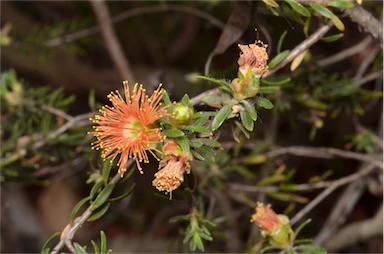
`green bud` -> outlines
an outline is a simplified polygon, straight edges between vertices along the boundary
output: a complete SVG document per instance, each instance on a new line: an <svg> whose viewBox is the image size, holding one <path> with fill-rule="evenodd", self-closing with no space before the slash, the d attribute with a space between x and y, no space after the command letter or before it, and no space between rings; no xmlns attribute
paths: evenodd
<svg viewBox="0 0 384 254"><path fill-rule="evenodd" d="M176 127L181 128L188 124L193 120L194 116L194 109L191 107L182 103L176 103L172 109L171 121Z"/></svg>

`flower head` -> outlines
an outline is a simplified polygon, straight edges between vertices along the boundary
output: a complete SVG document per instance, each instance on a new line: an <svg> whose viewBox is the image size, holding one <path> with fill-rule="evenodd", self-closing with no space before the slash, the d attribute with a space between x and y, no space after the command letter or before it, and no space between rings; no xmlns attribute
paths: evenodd
<svg viewBox="0 0 384 254"><path fill-rule="evenodd" d="M265 207L263 203L258 202L256 209L256 213L252 215L251 221L253 221L257 223L261 229L265 231L270 232L277 226L281 224L281 223L278 216L272 209L270 204L266 205Z"/></svg>
<svg viewBox="0 0 384 254"><path fill-rule="evenodd" d="M258 77L260 77L268 71L267 60L268 62L268 55L266 49L268 45L263 43L262 41L257 41L256 43L247 45L238 45L241 51L240 56L238 60L239 67L239 71L241 72L244 77L248 76L249 71Z"/></svg>
<svg viewBox="0 0 384 254"><path fill-rule="evenodd" d="M252 215L251 221L257 223L261 229L261 234L264 238L268 239L269 244L273 246L282 249L286 249L291 247L294 241L295 236L293 231L289 223L290 222L288 217L281 214L277 214L272 210L271 205L264 206L264 204L258 202L256 209L256 213Z"/></svg>
<svg viewBox="0 0 384 254"><path fill-rule="evenodd" d="M172 191L176 190L181 184L184 180L184 173L190 173L190 162L193 158L191 154L183 152L180 146L178 146L174 141L168 141L163 148L164 157L159 164L160 170L155 174L155 178L151 184L160 191L164 191L170 194L170 199L172 196Z"/></svg>
<svg viewBox="0 0 384 254"><path fill-rule="evenodd" d="M136 83L131 93L127 81L123 81L124 88L125 101L118 91L109 93L108 97L113 106L104 105L100 111L102 115L96 115L92 121L98 126L93 126L94 131L90 133L96 136L97 141L92 144L93 148L97 150L102 149L102 157L105 159L113 160L120 154L118 163L119 171L122 175L125 171L129 158L133 158L136 162L140 172L143 173L139 162L148 163L149 160L147 152L151 153L157 160L157 157L154 151L161 153L155 146L164 140L164 136L160 135L160 128L157 128L154 124L157 120L166 115L165 109L160 102L163 96L160 90L161 84L153 93L150 98L146 93L146 89Z"/></svg>

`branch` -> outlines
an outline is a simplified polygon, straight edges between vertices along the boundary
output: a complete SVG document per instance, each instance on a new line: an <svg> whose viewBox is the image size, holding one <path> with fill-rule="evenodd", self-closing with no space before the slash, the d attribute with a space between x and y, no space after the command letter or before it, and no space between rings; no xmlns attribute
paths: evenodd
<svg viewBox="0 0 384 254"><path fill-rule="evenodd" d="M78 217L74 220L73 225L69 224L64 228L60 237L60 240L54 248L51 253L52 254L57 254L64 245L69 245L78 229L83 225L92 214L91 208L91 204L83 213L82 215ZM109 184L115 184L121 179L121 175L118 171L113 177L110 181ZM131 160L130 160L127 165L127 169L128 168L132 165L133 161Z"/></svg>
<svg viewBox="0 0 384 254"><path fill-rule="evenodd" d="M355 181L361 178L361 177L369 173L375 168L371 168L365 172L359 171L350 175L331 181L323 181L315 183L303 184L298 184L293 187L295 191L307 191L316 189L327 188L339 183L339 186L345 185ZM278 186L258 186L238 184L228 184L231 189L249 192L274 192L281 191L281 188Z"/></svg>
<svg viewBox="0 0 384 254"><path fill-rule="evenodd" d="M333 148L322 148L299 146L291 146L289 147L285 147L276 149L266 153L264 155L268 157L277 157L283 155L288 154L307 157L318 158L331 159L337 157L352 159L358 160L370 163L380 168L383 168L382 162L380 159L373 156L344 150Z"/></svg>
<svg viewBox="0 0 384 254"><path fill-rule="evenodd" d="M327 58L318 61L317 64L318 66L323 67L330 65L343 60L353 55L360 53L371 43L372 39L372 38L368 36L363 40L359 43L351 47L341 51L338 53Z"/></svg>
<svg viewBox="0 0 384 254"><path fill-rule="evenodd" d="M119 43L116 35L113 29L111 20L106 3L102 0L89 0L92 6L96 15L101 31L103 38L105 42L110 55L120 74L123 80L129 80L133 83L135 80L134 75L129 64L128 60L124 57L124 53Z"/></svg>
<svg viewBox="0 0 384 254"><path fill-rule="evenodd" d="M371 34L377 41L379 41L381 48L383 47L383 28L382 23L378 20L369 12L362 7L356 4L354 8L347 9L344 10L344 12L351 20L359 25L363 30L364 31Z"/></svg>
<svg viewBox="0 0 384 254"><path fill-rule="evenodd" d="M294 59L300 54L309 48L324 36L330 29L333 25L334 24L330 21L326 24L321 26L321 27L305 40L295 47L283 61L270 71L264 76L266 77L276 72L284 67Z"/></svg>
<svg viewBox="0 0 384 254"><path fill-rule="evenodd" d="M309 203L299 212L291 219L291 224L294 225L300 220L330 194L338 188L346 184L351 182L356 181L370 173L370 172L377 167L373 164L369 164L366 168L348 177L340 179L336 181L330 186Z"/></svg>
<svg viewBox="0 0 384 254"><path fill-rule="evenodd" d="M342 249L348 246L355 244L360 241L365 240L372 239L372 237L378 236L383 233L383 206L382 204L376 213L373 218L368 219L363 221L359 221L348 225L343 228L336 234L332 238L326 245L325 248L330 252L334 252L338 250Z"/></svg>
<svg viewBox="0 0 384 254"><path fill-rule="evenodd" d="M116 16L111 18L111 23L115 24L124 20L130 18L144 14L154 13L161 12L180 12L194 15L202 19L206 20L212 25L220 29L224 29L224 23L218 19L213 16L192 7L181 5L171 5L163 4L165 5L153 6L141 7L134 9L126 11ZM99 26L95 26L90 28L75 32L71 34L66 35L48 40L45 42L45 46L49 47L53 47L58 46L62 44L72 42L91 35L97 34L100 30Z"/></svg>

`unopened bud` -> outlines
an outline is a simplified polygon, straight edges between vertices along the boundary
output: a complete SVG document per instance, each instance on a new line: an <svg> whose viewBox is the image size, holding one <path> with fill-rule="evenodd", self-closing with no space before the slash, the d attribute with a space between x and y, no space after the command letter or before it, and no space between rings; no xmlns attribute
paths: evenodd
<svg viewBox="0 0 384 254"><path fill-rule="evenodd" d="M171 121L176 127L181 128L188 124L193 120L194 116L194 109L191 107L182 103L176 103L172 109Z"/></svg>

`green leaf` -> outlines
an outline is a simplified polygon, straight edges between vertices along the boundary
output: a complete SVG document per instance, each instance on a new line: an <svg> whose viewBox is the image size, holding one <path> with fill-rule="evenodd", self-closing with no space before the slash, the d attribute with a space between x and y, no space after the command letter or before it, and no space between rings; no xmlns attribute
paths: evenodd
<svg viewBox="0 0 384 254"><path fill-rule="evenodd" d="M326 254L327 252L326 250L321 247L314 245L298 245L300 246L296 246L295 249L303 252L307 252L317 254Z"/></svg>
<svg viewBox="0 0 384 254"><path fill-rule="evenodd" d="M262 0L267 6L277 8L279 7L278 3L273 0Z"/></svg>
<svg viewBox="0 0 384 254"><path fill-rule="evenodd" d="M164 105L168 105L172 104L172 103L169 96L168 92L164 89L160 90L163 92L163 99Z"/></svg>
<svg viewBox="0 0 384 254"><path fill-rule="evenodd" d="M308 219L299 226L295 231L295 238L297 238L302 229L312 221L312 219L310 218Z"/></svg>
<svg viewBox="0 0 384 254"><path fill-rule="evenodd" d="M223 80L217 79L210 77L199 75L198 75L195 77L203 80L209 81L218 85L225 88L228 88L232 89L232 86L227 81Z"/></svg>
<svg viewBox="0 0 384 254"><path fill-rule="evenodd" d="M287 31L285 30L280 37L277 45L277 53L280 53L281 51L281 47L284 40L287 34Z"/></svg>
<svg viewBox="0 0 384 254"><path fill-rule="evenodd" d="M168 129L163 132L163 133L167 138L170 137L172 138L181 137L185 135L183 131L176 129Z"/></svg>
<svg viewBox="0 0 384 254"><path fill-rule="evenodd" d="M112 166L112 161L110 160L105 160L103 164L102 171L102 178L105 184L109 182L108 181L110 173Z"/></svg>
<svg viewBox="0 0 384 254"><path fill-rule="evenodd" d="M246 100L242 100L241 102L244 106L244 107L253 121L256 121L257 119L257 113L255 107L251 103Z"/></svg>
<svg viewBox="0 0 384 254"><path fill-rule="evenodd" d="M264 84L271 85L281 85L287 83L291 81L291 78L287 78L279 81L272 81L264 79L262 79L262 83ZM263 88L263 86L260 87Z"/></svg>
<svg viewBox="0 0 384 254"><path fill-rule="evenodd" d="M42 248L41 253L48 253L50 249L51 248L47 248L48 244L55 238L59 236L60 236L61 232L55 232L44 244Z"/></svg>
<svg viewBox="0 0 384 254"><path fill-rule="evenodd" d="M307 8L306 8L302 5L296 1L294 0L285 0L291 7L292 9L303 16L308 17L312 16L311 15L311 14L308 10Z"/></svg>
<svg viewBox="0 0 384 254"><path fill-rule="evenodd" d="M242 132L247 139L251 138L250 137L250 134L244 127L240 122L236 121L234 121L237 126Z"/></svg>
<svg viewBox="0 0 384 254"><path fill-rule="evenodd" d="M314 3L310 3L310 7L315 11L325 17L331 19L334 24L340 31L344 31L345 29L344 25L338 17L331 11L327 8L321 5Z"/></svg>
<svg viewBox="0 0 384 254"><path fill-rule="evenodd" d="M339 34L332 35L330 36L322 37L320 40L327 42L331 42L341 39L344 35L343 33L339 33Z"/></svg>
<svg viewBox="0 0 384 254"><path fill-rule="evenodd" d="M79 210L85 203L91 199L91 197L89 196L87 197L86 197L81 200L76 204L71 213L70 218L71 223L74 219L76 215Z"/></svg>
<svg viewBox="0 0 384 254"><path fill-rule="evenodd" d="M272 69L285 59L289 54L290 52L290 50L286 50L282 52L277 55L269 62L268 67L270 69Z"/></svg>
<svg viewBox="0 0 384 254"><path fill-rule="evenodd" d="M104 204L107 200L111 194L115 186L115 184L109 183L99 194L94 201L91 206L91 211L93 211L95 210Z"/></svg>
<svg viewBox="0 0 384 254"><path fill-rule="evenodd" d="M209 130L203 127L194 125L189 125L184 128L184 130L189 130L187 131L195 132L207 135L212 135L212 132Z"/></svg>
<svg viewBox="0 0 384 254"><path fill-rule="evenodd" d="M254 122L248 112L244 111L240 111L240 113L241 121L245 128L249 131L253 131L254 127Z"/></svg>
<svg viewBox="0 0 384 254"><path fill-rule="evenodd" d="M222 107L214 118L212 122L212 130L215 130L219 128L227 118L228 116L231 112L232 106L228 104L227 104Z"/></svg>
<svg viewBox="0 0 384 254"><path fill-rule="evenodd" d="M215 140L214 140L207 138L198 138L200 139L196 139L201 142L206 146L212 147L216 148L221 146L221 143Z"/></svg>
<svg viewBox="0 0 384 254"><path fill-rule="evenodd" d="M77 252L77 254L88 254L86 250L86 249L76 242L74 242L73 245L74 249L75 248Z"/></svg>
<svg viewBox="0 0 384 254"><path fill-rule="evenodd" d="M108 210L110 206L110 205L109 201L108 203L104 203L104 205L103 205L92 213L92 214L87 220L87 222L91 222L96 220L103 216Z"/></svg>
<svg viewBox="0 0 384 254"><path fill-rule="evenodd" d="M275 92L281 89L280 88L279 86L263 86L265 87L260 87L260 89L259 93L262 94L270 94Z"/></svg>
<svg viewBox="0 0 384 254"><path fill-rule="evenodd" d="M343 0L332 0L334 1L330 1L326 4L329 6L330 6L338 8L353 8L354 6L354 4L352 2Z"/></svg>
<svg viewBox="0 0 384 254"><path fill-rule="evenodd" d="M118 196L113 198L110 198L106 201L111 202L112 202L120 200L131 194L131 193L134 189L136 185L134 182L127 191L127 192L124 193Z"/></svg>
<svg viewBox="0 0 384 254"><path fill-rule="evenodd" d="M273 107L273 106L272 102L268 99L262 97L258 97L256 101L256 104L261 107L265 109L272 109Z"/></svg>
<svg viewBox="0 0 384 254"><path fill-rule="evenodd" d="M96 194L99 190L99 189L103 187L104 184L103 181L98 181L100 182L95 183L93 187L91 189L90 193L89 198L92 200Z"/></svg>
<svg viewBox="0 0 384 254"><path fill-rule="evenodd" d="M105 234L104 231L102 231L100 232L101 242L101 253L106 253L107 251L107 239Z"/></svg>
<svg viewBox="0 0 384 254"><path fill-rule="evenodd" d="M203 156L194 150L191 150L191 152L195 158L201 161L204 161L205 159Z"/></svg>
<svg viewBox="0 0 384 254"><path fill-rule="evenodd" d="M185 137L180 137L182 138L178 138L177 141L181 148L184 153L189 153L190 151L190 147L188 141L189 140Z"/></svg>
<svg viewBox="0 0 384 254"><path fill-rule="evenodd" d="M194 148L198 148L202 146L203 144L204 143L198 140L194 139L195 140L189 140L189 145Z"/></svg>
<svg viewBox="0 0 384 254"><path fill-rule="evenodd" d="M94 253L97 254L102 254L100 251L100 250L97 244L92 240L91 239L91 243L94 249Z"/></svg>
<svg viewBox="0 0 384 254"><path fill-rule="evenodd" d="M92 111L96 111L96 105L95 94L95 90L96 89L92 88L89 93L88 100L88 104L90 108Z"/></svg>
<svg viewBox="0 0 384 254"><path fill-rule="evenodd" d="M190 102L190 99L188 95L186 94L182 97L181 101L183 104L192 108L193 108L193 106Z"/></svg>

